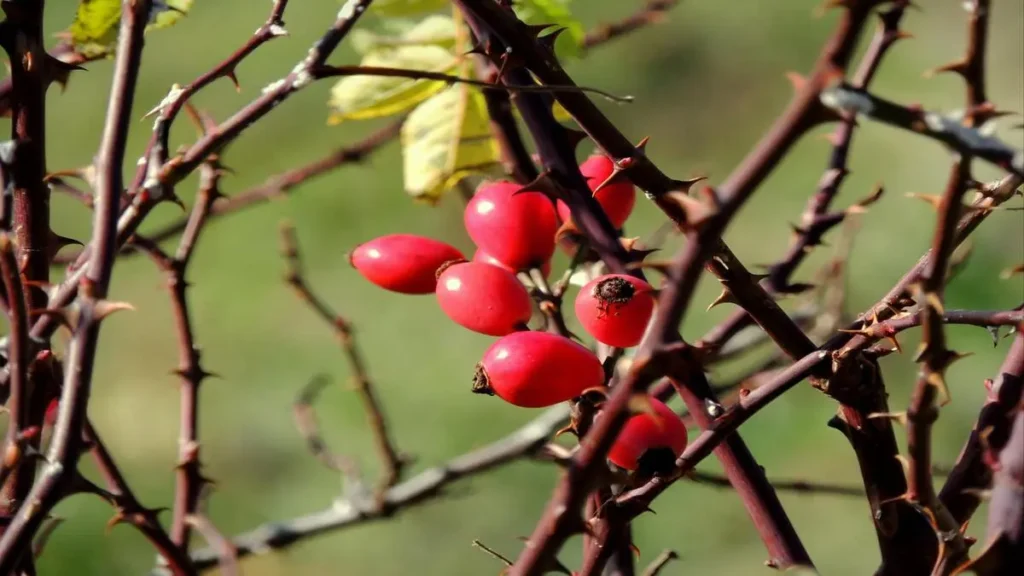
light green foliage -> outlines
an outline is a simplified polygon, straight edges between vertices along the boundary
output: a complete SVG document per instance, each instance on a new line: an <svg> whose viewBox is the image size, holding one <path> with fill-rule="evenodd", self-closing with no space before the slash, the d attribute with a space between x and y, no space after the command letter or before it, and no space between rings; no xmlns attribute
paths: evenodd
<svg viewBox="0 0 1024 576"><path fill-rule="evenodd" d="M450 50L454 50L456 43L456 24L450 16L436 14L428 16L419 22L406 20L388 20L389 28L394 34L383 34L361 29L354 30L351 34L352 47L361 54L365 55L378 49L414 45L435 45Z"/></svg>
<svg viewBox="0 0 1024 576"><path fill-rule="evenodd" d="M122 7L120 0L80 0L76 13L75 19L68 30L71 40L79 52L90 58L98 58L112 54L118 32ZM165 28L172 25L182 18L193 5L194 0L167 0L160 2L154 2L147 32L151 29Z"/></svg>
<svg viewBox="0 0 1024 576"><path fill-rule="evenodd" d="M370 11L382 16L395 17L415 16L428 12L435 12L447 7L450 5L449 0L377 0L371 4Z"/></svg>
<svg viewBox="0 0 1024 576"><path fill-rule="evenodd" d="M491 134L484 99L479 91L466 85L455 85L430 98L418 106L409 116L401 131L405 191L414 197L433 202L462 179L471 174L485 172L498 165L498 147Z"/></svg>
<svg viewBox="0 0 1024 576"><path fill-rule="evenodd" d="M350 119L366 119L394 115L408 110L444 88L444 82L392 77L360 75L343 78L332 89L329 104L332 110L329 122L338 123ZM453 52L436 45L412 45L378 50L367 54L361 62L362 66L384 67L448 73L454 70L458 62Z"/></svg>
<svg viewBox="0 0 1024 576"><path fill-rule="evenodd" d="M329 122L336 123L350 119L366 119L397 114L416 107L402 133L405 189L411 196L433 202L467 176L487 170L498 163L498 148L490 135L483 97L478 91L458 86L442 91L444 84L432 81L368 76L353 76L342 79L333 87L329 104L332 110ZM449 2L433 0L378 0L372 4L371 11L382 17L378 31L359 29L352 34L352 45L363 57L361 65L399 68L436 72L457 72L461 78L474 79L473 68L463 56L469 49L468 29L449 14L439 12L450 10ZM551 31L564 28L555 45L556 53L563 58L577 56L584 26L568 11L569 0L522 0L515 3L516 14L528 24L552 24ZM556 105L555 112L559 120L570 119L564 109Z"/></svg>
<svg viewBox="0 0 1024 576"><path fill-rule="evenodd" d="M559 28L566 28L556 40L555 45L556 55L562 59L578 56L579 48L584 36L584 29L582 23L572 15L569 9L570 0L520 0L516 5L516 14L525 22L529 24L549 24L553 25L548 34Z"/></svg>

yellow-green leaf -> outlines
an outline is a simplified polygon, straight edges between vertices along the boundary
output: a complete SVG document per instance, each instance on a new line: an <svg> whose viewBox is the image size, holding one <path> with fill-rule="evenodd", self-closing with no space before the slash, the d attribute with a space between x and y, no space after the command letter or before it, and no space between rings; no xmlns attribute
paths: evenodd
<svg viewBox="0 0 1024 576"><path fill-rule="evenodd" d="M484 97L477 90L465 85L455 85L421 103L409 116L402 129L401 137L405 191L414 197L433 202L468 175L489 173L497 166L499 159L498 145L491 135Z"/></svg>
<svg viewBox="0 0 1024 576"><path fill-rule="evenodd" d="M80 0L75 18L68 31L71 40L77 51L88 57L98 58L112 53L118 33L122 8L120 0ZM151 11L149 24L147 30L171 26L183 17L191 7L195 0L167 0L154 2Z"/></svg>
<svg viewBox="0 0 1024 576"><path fill-rule="evenodd" d="M568 5L571 0L520 0L514 4L514 10L521 20L529 24L552 24L552 31L560 27L565 29L556 40L555 45L556 55L561 58L568 58L578 56L585 33L582 23L574 17L569 10Z"/></svg>
<svg viewBox="0 0 1024 576"><path fill-rule="evenodd" d="M352 44L355 50L361 54L365 54L385 48L414 45L435 45L450 50L454 48L456 43L456 25L451 16L437 14L430 15L397 34L381 34L371 31L359 29L352 31L350 35Z"/></svg>
<svg viewBox="0 0 1024 576"><path fill-rule="evenodd" d="M444 88L444 82L377 76L349 76L341 80L332 88L329 105L332 110L330 122L335 124L348 119L366 119L392 115L408 110ZM362 66L384 67L448 73L455 69L459 60L449 50L433 45L399 47L379 50L366 55L361 62Z"/></svg>
<svg viewBox="0 0 1024 576"><path fill-rule="evenodd" d="M428 12L434 12L449 7L449 0L376 0L370 5L370 10L382 16L393 17L416 15Z"/></svg>

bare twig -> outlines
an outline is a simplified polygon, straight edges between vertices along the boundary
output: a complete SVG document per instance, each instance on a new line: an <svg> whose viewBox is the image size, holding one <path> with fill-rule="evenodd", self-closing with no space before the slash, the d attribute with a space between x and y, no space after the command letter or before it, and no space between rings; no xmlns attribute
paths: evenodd
<svg viewBox="0 0 1024 576"><path fill-rule="evenodd" d="M969 437L939 494L939 498L959 525L968 521L981 503L979 491L989 488L992 480L992 463L998 459L998 453L1008 440L1013 421L1013 408L1020 396L1024 383L1024 325L1019 324L1018 330L1010 349L995 378L986 382L989 390L988 397L981 410Z"/></svg>
<svg viewBox="0 0 1024 576"><path fill-rule="evenodd" d="M358 479L360 475L360 471L354 461L342 455L333 453L328 447L320 432L315 410L313 406L322 389L329 384L329 380L323 376L316 376L299 393L293 405L293 410L297 427L300 433L306 441L307 447L312 454L327 467L341 473L349 478Z"/></svg>
<svg viewBox="0 0 1024 576"><path fill-rule="evenodd" d="M238 566L237 553L231 541L223 536L216 528L210 520L203 515L191 514L186 517L186 522L200 532L213 549L217 550L219 555L219 567L223 576L240 576L241 572Z"/></svg>
<svg viewBox="0 0 1024 576"><path fill-rule="evenodd" d="M175 254L171 257L151 241L137 237L132 242L150 255L166 276L174 316L178 353L178 367L173 371L180 379L181 399L177 477L171 533L173 541L187 551L189 543L190 524L185 519L196 511L202 488L208 481L201 473L200 450L198 435L198 399L201 383L213 374L205 370L201 364L186 293L189 284L186 280L188 265L215 201L221 196L218 185L222 171L215 157L205 164L201 170L199 192Z"/></svg>
<svg viewBox="0 0 1024 576"><path fill-rule="evenodd" d="M641 576L658 576L662 571L671 561L679 559L679 555L674 550L665 550L654 560L650 564L643 572Z"/></svg>
<svg viewBox="0 0 1024 576"><path fill-rule="evenodd" d="M191 97L204 88L221 78L228 78L237 87L239 86L236 70L240 63L262 45L278 37L287 35L282 19L289 0L273 0L271 12L266 22L258 28L251 38L226 59L181 89L173 89L166 100L159 105L156 125L136 173L135 180L130 188L130 192L137 191L149 172L149 163L154 160L154 151L159 149L158 160L165 161L169 149L167 139L175 118Z"/></svg>
<svg viewBox="0 0 1024 576"><path fill-rule="evenodd" d="M362 509L345 499L337 500L324 510L288 520L269 523L232 539L240 558L253 554L284 548L310 537L384 518L425 502L438 495L450 484L458 480L480 474L510 462L529 457L546 444L549 439L568 419L568 407L558 406L549 409L527 424L495 442L452 459L438 466L427 469L387 490L384 494L386 509ZM193 562L200 569L209 569L217 564L217 551L205 548L192 553Z"/></svg>
<svg viewBox="0 0 1024 576"><path fill-rule="evenodd" d="M282 252L288 267L285 279L299 297L304 302L325 322L332 327L342 347L351 369L353 382L363 404L382 466L382 477L379 484L378 499L380 504L386 503L385 492L399 480L406 461L398 452L390 433L382 406L369 376L365 361L356 343L352 326L346 319L332 311L327 304L312 291L305 277L295 231L290 225L284 225L281 230L282 242Z"/></svg>
<svg viewBox="0 0 1024 576"><path fill-rule="evenodd" d="M859 115L895 127L922 135L942 143L960 155L980 158L1017 176L1024 177L1024 151L1011 147L995 137L986 135L977 129L965 126L960 119L942 114L904 106L881 98L864 90L845 85L840 85L830 89L822 94L822 102L834 110Z"/></svg>
<svg viewBox="0 0 1024 576"><path fill-rule="evenodd" d="M586 50L602 45L650 25L662 22L666 17L666 13L678 4L679 0L647 0L642 8L633 14L619 21L599 25L585 35L581 47Z"/></svg>

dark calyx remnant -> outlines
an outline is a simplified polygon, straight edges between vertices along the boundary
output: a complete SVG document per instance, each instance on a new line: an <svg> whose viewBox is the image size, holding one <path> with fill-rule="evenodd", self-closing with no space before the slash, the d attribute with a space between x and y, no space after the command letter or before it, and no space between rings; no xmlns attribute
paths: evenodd
<svg viewBox="0 0 1024 576"><path fill-rule="evenodd" d="M613 277L601 281L596 284L593 289L593 296L598 300L600 312L606 313L610 310L612 306L623 306L629 302L634 296L636 291L634 285L621 277Z"/></svg>
<svg viewBox="0 0 1024 576"><path fill-rule="evenodd" d="M473 379L472 393L494 395L494 391L490 386L486 370L482 364L477 364Z"/></svg>

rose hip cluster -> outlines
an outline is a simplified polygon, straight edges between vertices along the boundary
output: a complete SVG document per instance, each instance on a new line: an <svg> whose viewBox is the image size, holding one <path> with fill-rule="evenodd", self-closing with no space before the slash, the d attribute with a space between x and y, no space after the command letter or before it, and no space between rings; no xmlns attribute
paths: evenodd
<svg viewBox="0 0 1024 576"><path fill-rule="evenodd" d="M499 337L476 366L473 391L496 395L512 405L529 408L545 407L572 400L605 385L605 371L599 358L589 349L564 336L543 331L531 331L527 325L534 312L532 296L516 274L537 269L547 278L561 226L572 227L570 209L560 201L554 203L541 192L524 191L522 186L509 182L488 182L481 185L466 206L463 224L477 248L471 262L454 246L429 238L406 234L386 235L357 246L350 255L351 265L369 281L384 289L405 294L435 294L442 311L457 324L484 335ZM574 310L581 325L597 342L625 349L640 344L655 308L655 290L645 281L626 275L609 274L590 280L577 295ZM649 410L630 417L608 456L618 467L635 471L644 457L678 456L686 446L687 434L683 421L664 404L651 397ZM605 155L593 155L579 166L598 202L616 229L621 229L635 206L636 190L630 181L613 177L615 164Z"/></svg>

